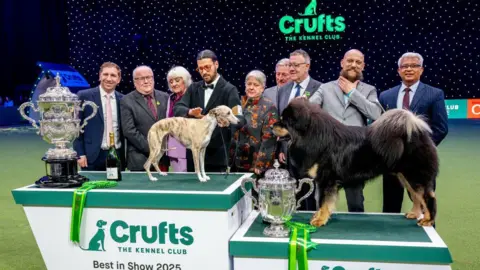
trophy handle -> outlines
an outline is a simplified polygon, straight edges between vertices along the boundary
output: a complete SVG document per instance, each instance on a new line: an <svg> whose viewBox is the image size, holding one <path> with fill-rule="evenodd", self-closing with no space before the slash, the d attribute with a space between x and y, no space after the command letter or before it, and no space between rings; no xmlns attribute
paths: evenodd
<svg viewBox="0 0 480 270"><path fill-rule="evenodd" d="M245 184L249 182L251 182L253 186L253 188L257 193L258 191L258 190L255 184L255 180L252 178L246 178L242 180L241 184L241 188L245 195L249 197L253 200L253 205L259 208L258 202L257 201L252 195L248 193L245 187Z"/></svg>
<svg viewBox="0 0 480 270"><path fill-rule="evenodd" d="M82 133L84 132L83 128L87 125L88 121L89 120L95 116L98 110L98 107L94 102L90 101L84 101L81 110L83 111L87 105L89 105L91 106L93 110L92 114L85 118L82 125L80 127L80 132Z"/></svg>
<svg viewBox="0 0 480 270"><path fill-rule="evenodd" d="M303 184L306 183L310 185L310 190L304 196L300 198L297 202L296 210L301 207L301 202L304 200L313 193L314 190L313 179L308 178L304 178L304 179L299 180L299 183L295 193L298 193L301 189Z"/></svg>
<svg viewBox="0 0 480 270"><path fill-rule="evenodd" d="M26 115L25 111L24 111L27 107L31 107L32 110L38 113L39 109L35 108L34 104L31 102L26 102L22 104L21 104L19 108L18 109L22 117L27 120L31 123L33 127L37 129L37 134L41 133L40 132L38 125L37 125L35 120Z"/></svg>

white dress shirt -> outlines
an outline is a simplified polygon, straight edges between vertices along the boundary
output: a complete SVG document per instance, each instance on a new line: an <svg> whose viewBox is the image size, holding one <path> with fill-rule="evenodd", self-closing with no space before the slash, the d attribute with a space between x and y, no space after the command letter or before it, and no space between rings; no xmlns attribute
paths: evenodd
<svg viewBox="0 0 480 270"><path fill-rule="evenodd" d="M213 92L213 88L206 88L204 91L204 108L206 107L209 100ZM213 85L214 89L215 87L221 75L217 74L217 78L210 84L214 84ZM206 84L206 82L203 83Z"/></svg>
<svg viewBox="0 0 480 270"><path fill-rule="evenodd" d="M308 77L300 83L301 88L300 91L300 96L302 96L305 92L306 89L308 85L310 80L310 76L306 76ZM295 96L297 89L297 84L298 83L294 82L293 87L290 94L289 101L290 102Z"/></svg>
<svg viewBox="0 0 480 270"><path fill-rule="evenodd" d="M113 91L110 95L110 99L112 112L113 128L115 143L115 145L117 149L121 147L121 142L119 136L119 127L117 111L117 105L115 95L115 91ZM107 93L100 85L100 92L103 112L104 126L104 131L101 148L105 150L109 148L109 134L107 134L107 114L106 110L107 106L106 101L107 103Z"/></svg>

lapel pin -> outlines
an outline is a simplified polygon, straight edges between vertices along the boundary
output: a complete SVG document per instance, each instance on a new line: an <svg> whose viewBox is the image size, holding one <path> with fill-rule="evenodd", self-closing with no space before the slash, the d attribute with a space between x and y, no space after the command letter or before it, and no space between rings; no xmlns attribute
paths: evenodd
<svg viewBox="0 0 480 270"><path fill-rule="evenodd" d="M157 100L156 105L159 106L160 104L159 100L158 102Z"/></svg>

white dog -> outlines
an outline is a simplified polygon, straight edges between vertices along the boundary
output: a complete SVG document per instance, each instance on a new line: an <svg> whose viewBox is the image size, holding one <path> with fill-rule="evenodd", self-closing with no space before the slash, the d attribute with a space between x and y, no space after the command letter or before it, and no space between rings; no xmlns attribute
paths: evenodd
<svg viewBox="0 0 480 270"><path fill-rule="evenodd" d="M239 120L228 106L221 105L209 111L207 115L200 119L195 118L173 117L160 120L151 127L148 134L148 141L150 150L150 154L148 159L144 165L144 167L151 181L155 181L158 179L153 177L150 170L152 164L159 174L164 176L168 173L160 171L158 163L166 150L167 135L171 135L186 147L192 150L195 170L200 181L204 182L210 179L205 172L204 166L205 152L211 138L212 133L217 125L221 127L226 127L232 124L238 124Z"/></svg>

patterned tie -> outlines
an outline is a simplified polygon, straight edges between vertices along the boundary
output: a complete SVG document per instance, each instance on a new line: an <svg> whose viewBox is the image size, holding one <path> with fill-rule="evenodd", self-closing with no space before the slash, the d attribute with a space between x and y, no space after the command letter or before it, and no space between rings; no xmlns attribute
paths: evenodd
<svg viewBox="0 0 480 270"><path fill-rule="evenodd" d="M409 110L410 104L409 92L412 90L410 88L406 88L405 90L405 94L403 98L403 103L402 108L406 110Z"/></svg>
<svg viewBox="0 0 480 270"><path fill-rule="evenodd" d="M296 92L295 97L301 96L300 95L301 86L298 84L296 86L297 91L296 89Z"/></svg>
<svg viewBox="0 0 480 270"><path fill-rule="evenodd" d="M113 133L113 120L111 102L111 96L110 94L106 94L106 112L107 134L107 138L112 131ZM107 145L109 144L107 139Z"/></svg>
<svg viewBox="0 0 480 270"><path fill-rule="evenodd" d="M157 120L157 114L156 109L152 101L152 96L150 95L145 96L147 97L147 102L148 106L151 111L153 115L155 120Z"/></svg>

